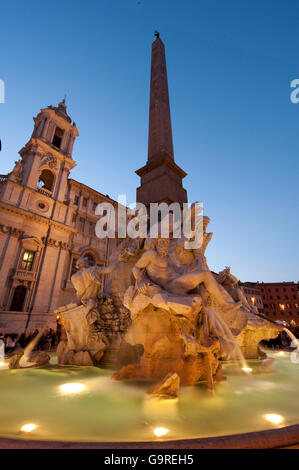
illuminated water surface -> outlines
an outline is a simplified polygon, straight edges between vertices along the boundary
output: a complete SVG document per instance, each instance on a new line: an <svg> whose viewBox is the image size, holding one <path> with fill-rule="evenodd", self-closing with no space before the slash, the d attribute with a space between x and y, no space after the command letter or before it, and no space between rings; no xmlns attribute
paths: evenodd
<svg viewBox="0 0 299 470"><path fill-rule="evenodd" d="M299 387L299 364L291 361L290 353L281 354L274 352L268 355L275 360L272 366L273 372L264 371L260 366L260 361L249 361L249 365L252 370L251 375L240 372L231 364L224 364L224 373L227 377L227 381L216 385L215 392L209 392L203 384L182 389L177 400L162 400L150 398L145 393L149 385L141 382L115 382L110 379L112 372L93 367L58 366L53 355L49 368L43 369L11 370L1 367L0 372L0 435L13 438L84 441L132 441L164 439L182 439L223 435L277 428L298 423L299 419L298 391Z"/></svg>

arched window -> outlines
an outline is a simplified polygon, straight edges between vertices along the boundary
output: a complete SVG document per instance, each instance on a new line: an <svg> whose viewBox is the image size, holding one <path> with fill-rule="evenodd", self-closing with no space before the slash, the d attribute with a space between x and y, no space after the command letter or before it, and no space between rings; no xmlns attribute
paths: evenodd
<svg viewBox="0 0 299 470"><path fill-rule="evenodd" d="M56 127L54 135L52 142L53 145L59 149L60 149L64 132L62 128Z"/></svg>
<svg viewBox="0 0 299 470"><path fill-rule="evenodd" d="M41 188L51 191L53 190L54 176L54 175L50 170L46 169L41 172L38 182L38 186Z"/></svg>
<svg viewBox="0 0 299 470"><path fill-rule="evenodd" d="M26 287L21 285L20 285L15 288L15 289L11 304L10 310L13 311L22 311L23 309L26 293Z"/></svg>

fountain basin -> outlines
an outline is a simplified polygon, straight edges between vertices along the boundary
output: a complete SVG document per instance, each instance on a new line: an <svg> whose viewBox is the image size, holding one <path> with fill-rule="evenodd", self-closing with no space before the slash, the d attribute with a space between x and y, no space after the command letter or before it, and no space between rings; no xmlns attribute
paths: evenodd
<svg viewBox="0 0 299 470"><path fill-rule="evenodd" d="M299 368L291 353L286 353L282 356L276 352L270 352L269 357L273 360L272 371L260 367L260 361L250 361L249 365L252 369L252 374L241 374L232 363L224 363L224 373L229 379L217 385L214 393L208 391L203 384L182 388L178 399L164 400L146 396L147 382L115 382L110 379L112 372L93 367L59 366L54 355L48 367L43 369L12 370L1 368L0 373L1 382L0 399L1 420L0 425L1 447L58 447L147 448L194 448L276 447L296 444L299 440L299 405L297 399L299 380ZM27 433L20 429L27 424L35 424L36 428ZM162 436L154 432L160 428L166 430Z"/></svg>

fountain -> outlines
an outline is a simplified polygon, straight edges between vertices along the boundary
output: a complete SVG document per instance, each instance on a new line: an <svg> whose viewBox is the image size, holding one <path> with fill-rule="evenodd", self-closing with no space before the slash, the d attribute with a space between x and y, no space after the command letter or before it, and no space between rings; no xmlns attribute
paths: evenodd
<svg viewBox="0 0 299 470"><path fill-rule="evenodd" d="M210 219L202 215L203 242L198 249L186 249L186 237L132 239L127 238L120 245L117 258L106 267L89 267L87 259L79 259L77 263L78 270L71 278L81 302L57 309L55 313L62 319L67 337L57 346L58 364L81 365L91 365L119 369L113 375L114 380L155 380L161 382L150 389L149 393L174 396L181 386L194 385L199 381L206 382L209 389L213 389L216 382L225 380L222 371L222 360L236 359L245 373L250 371L245 358L256 359L264 356L258 345L262 339L276 338L281 328L257 316L256 308L248 303L239 286L238 281L228 267L219 274L211 273L204 253L213 234L206 232ZM105 292L100 293L102 275L110 275Z"/></svg>
<svg viewBox="0 0 299 470"><path fill-rule="evenodd" d="M146 447L150 445L175 447L178 440L186 442L186 447L221 446L224 441L219 436L228 435L225 446L248 446L248 438L252 447L264 430L277 441L277 434L286 429L294 434L287 439L298 440L297 427L292 431L299 415L291 398L299 385L297 365L286 351L283 357L273 351L265 361L266 354L259 346L260 340L274 338L285 328L258 316L254 306L249 305L239 288L238 281L227 268L217 274L210 271L205 255L206 242L198 250L185 249L186 238L166 238L124 239L106 267L88 265L87 259L78 259L76 272L71 278L79 301L56 310L65 333L54 356L33 360L38 337L22 352L10 359L9 367L0 371L2 378L1 403L7 403L0 429L0 434L10 445L49 446L108 446L117 441L118 446ZM206 232L209 219L203 216L203 240L211 241L211 234ZM107 276L106 288L102 289L103 276Z"/></svg>

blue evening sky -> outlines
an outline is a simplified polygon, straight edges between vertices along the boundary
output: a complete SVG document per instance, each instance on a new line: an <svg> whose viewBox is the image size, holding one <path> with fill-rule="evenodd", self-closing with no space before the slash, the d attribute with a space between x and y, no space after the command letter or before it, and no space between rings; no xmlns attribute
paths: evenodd
<svg viewBox="0 0 299 470"><path fill-rule="evenodd" d="M107 0L20 1L11 0L1 3L0 77L6 84L6 103L0 105L0 136L4 145L0 156L0 174L10 172L19 151L32 134L33 118L43 106L55 105L67 94L68 113L76 122L80 135L75 144L73 157L78 164L70 176L116 199L119 194L127 194L127 203L134 202L139 179L134 171L145 164L147 155L148 116L151 44L154 30L159 30L166 49L175 156L176 161L188 174L184 181L190 202L197 200L203 202L206 214L211 218L209 229L215 233L206 253L210 269L219 270L228 264L241 280L278 281L298 280L298 198L299 106L290 102L290 81L299 77L299 2L295 0Z"/></svg>

